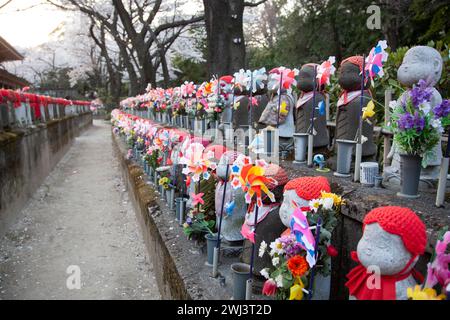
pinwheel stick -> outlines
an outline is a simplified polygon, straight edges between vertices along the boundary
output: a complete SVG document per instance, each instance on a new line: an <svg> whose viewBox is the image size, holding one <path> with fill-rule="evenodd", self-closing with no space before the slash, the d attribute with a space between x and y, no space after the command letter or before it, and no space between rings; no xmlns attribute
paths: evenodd
<svg viewBox="0 0 450 320"><path fill-rule="evenodd" d="M320 234L321 230L322 220L321 218L318 218L317 225L316 224L315 244L315 252L316 262L318 258L318 247L320 239ZM311 272L308 291L308 300L312 299L315 274L316 265L312 267Z"/></svg>
<svg viewBox="0 0 450 320"><path fill-rule="evenodd" d="M218 275L218 260L220 251L221 243L221 235L222 223L223 219L225 202L227 186L229 178L229 166L227 163L226 174L224 184L224 189L222 197L221 211L219 219L218 233L217 238L216 248L214 250L213 271L213 276L215 279Z"/></svg>
<svg viewBox="0 0 450 320"><path fill-rule="evenodd" d="M254 241L252 244L252 248L250 266L249 279L252 279L253 277L253 273L254 263L256 248L256 233L258 218L259 208L256 204L255 209L254 228Z"/></svg>
<svg viewBox="0 0 450 320"><path fill-rule="evenodd" d="M363 55L363 61L361 79L361 95L360 100L359 117L358 132L356 148L355 157L355 164L354 181L356 182L360 180L360 166L362 158L362 133L363 121L362 117L363 111L362 111L364 104L364 98L365 76L365 55Z"/></svg>
<svg viewBox="0 0 450 320"><path fill-rule="evenodd" d="M278 102L277 119L277 129L278 129L280 122L280 111L281 107L282 93L283 75L283 73L281 70L280 77L279 91Z"/></svg>
<svg viewBox="0 0 450 320"><path fill-rule="evenodd" d="M447 175L449 167L450 161L450 127L448 133L449 141L447 142L447 146L446 151L443 158L442 159L440 171L440 175L437 193L436 201L436 205L437 207L441 207L444 203L445 199L446 187Z"/></svg>
<svg viewBox="0 0 450 320"><path fill-rule="evenodd" d="M314 135L314 121L315 115L316 101L317 71L317 66L314 66L313 77L313 88L312 107L310 123L310 128L308 138L308 160L307 164L310 168L313 164L313 157Z"/></svg>

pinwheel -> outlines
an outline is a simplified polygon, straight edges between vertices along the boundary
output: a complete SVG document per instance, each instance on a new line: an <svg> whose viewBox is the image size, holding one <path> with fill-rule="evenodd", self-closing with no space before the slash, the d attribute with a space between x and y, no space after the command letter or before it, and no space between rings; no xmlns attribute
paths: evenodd
<svg viewBox="0 0 450 320"><path fill-rule="evenodd" d="M202 144L194 142L190 144L180 160L180 164L186 165L182 172L183 174L188 175L192 174L192 180L197 183L200 179L200 176L207 180L210 176L208 169L216 170L216 164L209 160L214 156L213 152L204 152L205 148Z"/></svg>
<svg viewBox="0 0 450 320"><path fill-rule="evenodd" d="M336 60L334 56L330 56L327 61L324 61L317 69L317 77L319 86L325 85L329 85L331 76L335 73L336 69L333 64L334 64Z"/></svg>
<svg viewBox="0 0 450 320"><path fill-rule="evenodd" d="M253 71L251 74L250 83L249 81L247 89L249 90L251 89L253 93L256 93L258 89L264 89L265 86L264 81L267 81L268 77L267 73L265 68L261 68L261 69Z"/></svg>
<svg viewBox="0 0 450 320"><path fill-rule="evenodd" d="M245 71L244 69L240 69L239 72L238 72L234 74L235 82L235 86L239 88L242 92L243 91L248 88L249 88L251 79L251 71L249 70Z"/></svg>
<svg viewBox="0 0 450 320"><path fill-rule="evenodd" d="M293 204L295 208L290 224L290 228L292 232L295 236L298 243L305 249L307 254L306 259L311 269L316 263L315 248L315 239L309 227L308 221L305 213L298 207L296 203Z"/></svg>
<svg viewBox="0 0 450 320"><path fill-rule="evenodd" d="M292 70L284 67L277 67L279 68L272 69L269 73L269 81L268 88L273 91L280 91L280 83L281 87L289 92L292 90L292 86L294 86L298 83L295 79L299 72L296 68Z"/></svg>
<svg viewBox="0 0 450 320"><path fill-rule="evenodd" d="M269 190L266 184L277 184L275 179L266 177L264 176L267 165L264 160L258 160L255 165L251 164L251 159L241 155L235 162L232 167L232 185L234 189L242 188L243 191L246 192L245 197L246 203L250 204L255 194L258 207L262 207L262 193L264 192L272 202L275 202L274 194Z"/></svg>
<svg viewBox="0 0 450 320"><path fill-rule="evenodd" d="M192 200L192 205L195 206L199 204L204 204L204 201L202 197L204 196L204 193L200 193L198 194L190 193Z"/></svg>
<svg viewBox="0 0 450 320"><path fill-rule="evenodd" d="M373 80L376 76L383 77L384 75L383 67L383 63L387 61L388 57L388 53L384 50L387 48L387 40L380 40L377 45L373 48L371 50L368 57L366 58L366 62L365 71L368 76L371 80L373 86Z"/></svg>

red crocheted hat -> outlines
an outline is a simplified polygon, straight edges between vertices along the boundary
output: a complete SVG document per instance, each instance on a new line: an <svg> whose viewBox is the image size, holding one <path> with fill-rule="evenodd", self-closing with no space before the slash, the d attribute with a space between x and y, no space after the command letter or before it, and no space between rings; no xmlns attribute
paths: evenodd
<svg viewBox="0 0 450 320"><path fill-rule="evenodd" d="M285 170L279 166L275 164L269 164L265 171L265 176L268 177L272 178L277 181L277 185L268 182L267 187L271 190L279 186L283 186L287 183L288 183L289 179Z"/></svg>
<svg viewBox="0 0 450 320"><path fill-rule="evenodd" d="M284 191L291 190L295 190L298 196L303 199L308 201L312 200L317 199L321 196L321 192L323 191L327 192L331 192L331 188L327 178L322 176L316 177L301 177L290 181L285 185Z"/></svg>
<svg viewBox="0 0 450 320"><path fill-rule="evenodd" d="M362 71L363 65L363 57L361 56L351 56L351 57L344 59L341 63L341 67L344 63L348 62L353 64L359 67L360 71Z"/></svg>
<svg viewBox="0 0 450 320"><path fill-rule="evenodd" d="M424 224L418 216L411 209L397 206L387 206L385 207L381 207L374 209L367 214L363 221L363 230L366 225L373 223L378 223L386 232L400 236L407 250L414 256L423 254L425 250L427 241L426 228Z"/></svg>

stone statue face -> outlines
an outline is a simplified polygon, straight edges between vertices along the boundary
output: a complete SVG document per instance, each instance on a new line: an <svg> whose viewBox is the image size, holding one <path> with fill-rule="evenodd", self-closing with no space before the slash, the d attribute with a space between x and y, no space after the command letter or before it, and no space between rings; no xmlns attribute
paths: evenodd
<svg viewBox="0 0 450 320"><path fill-rule="evenodd" d="M292 203L292 201L296 203L298 207L304 207L308 205L309 203L310 202L303 199L298 196L295 190L288 190L284 192L283 197L283 201L279 211L280 218L283 223L286 227L290 227L291 217L295 209Z"/></svg>
<svg viewBox="0 0 450 320"><path fill-rule="evenodd" d="M404 58L402 63L397 72L397 79L404 85L411 87L422 79L428 81L433 86L438 82L441 76L443 63L442 58L438 51L433 48L426 46L417 46L408 50Z"/></svg>
<svg viewBox="0 0 450 320"><path fill-rule="evenodd" d="M346 62L341 66L339 70L338 81L341 87L345 90L349 91L353 91L360 90L361 88L361 81L360 70L358 66L348 62Z"/></svg>
<svg viewBox="0 0 450 320"><path fill-rule="evenodd" d="M298 86L297 84L298 89L299 89L304 92L308 92L313 91L314 75L314 67L309 65L308 66L304 66L300 69L298 77Z"/></svg>
<svg viewBox="0 0 450 320"><path fill-rule="evenodd" d="M363 235L357 246L357 252L359 260L364 267L374 266L378 266L382 275L393 275L402 271L412 257L405 247L401 238L397 235L391 234L383 230L378 223L373 223L366 226Z"/></svg>

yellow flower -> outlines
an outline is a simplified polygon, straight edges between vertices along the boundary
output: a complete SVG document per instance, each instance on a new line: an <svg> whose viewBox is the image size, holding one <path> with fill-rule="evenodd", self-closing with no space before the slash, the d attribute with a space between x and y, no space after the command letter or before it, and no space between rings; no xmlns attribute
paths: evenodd
<svg viewBox="0 0 450 320"><path fill-rule="evenodd" d="M335 206L339 206L346 203L345 202L340 196L339 196L333 193L328 193L323 191L321 194L321 198L323 199L328 198L332 198Z"/></svg>
<svg viewBox="0 0 450 320"><path fill-rule="evenodd" d="M412 287L407 289L407 293L408 299L413 300L443 300L446 298L445 294L442 294L438 296L435 290L431 288L427 288L421 289L420 285L416 285L413 291Z"/></svg>
<svg viewBox="0 0 450 320"><path fill-rule="evenodd" d="M197 106L197 110L199 111L203 109L203 107L201 103L198 103Z"/></svg>
<svg viewBox="0 0 450 320"><path fill-rule="evenodd" d="M290 295L289 300L302 300L304 296L304 291L303 293L304 285L300 278L297 278L294 285L290 288Z"/></svg>
<svg viewBox="0 0 450 320"><path fill-rule="evenodd" d="M363 120L373 117L375 114L375 110L374 112L375 105L372 99L363 110Z"/></svg>

